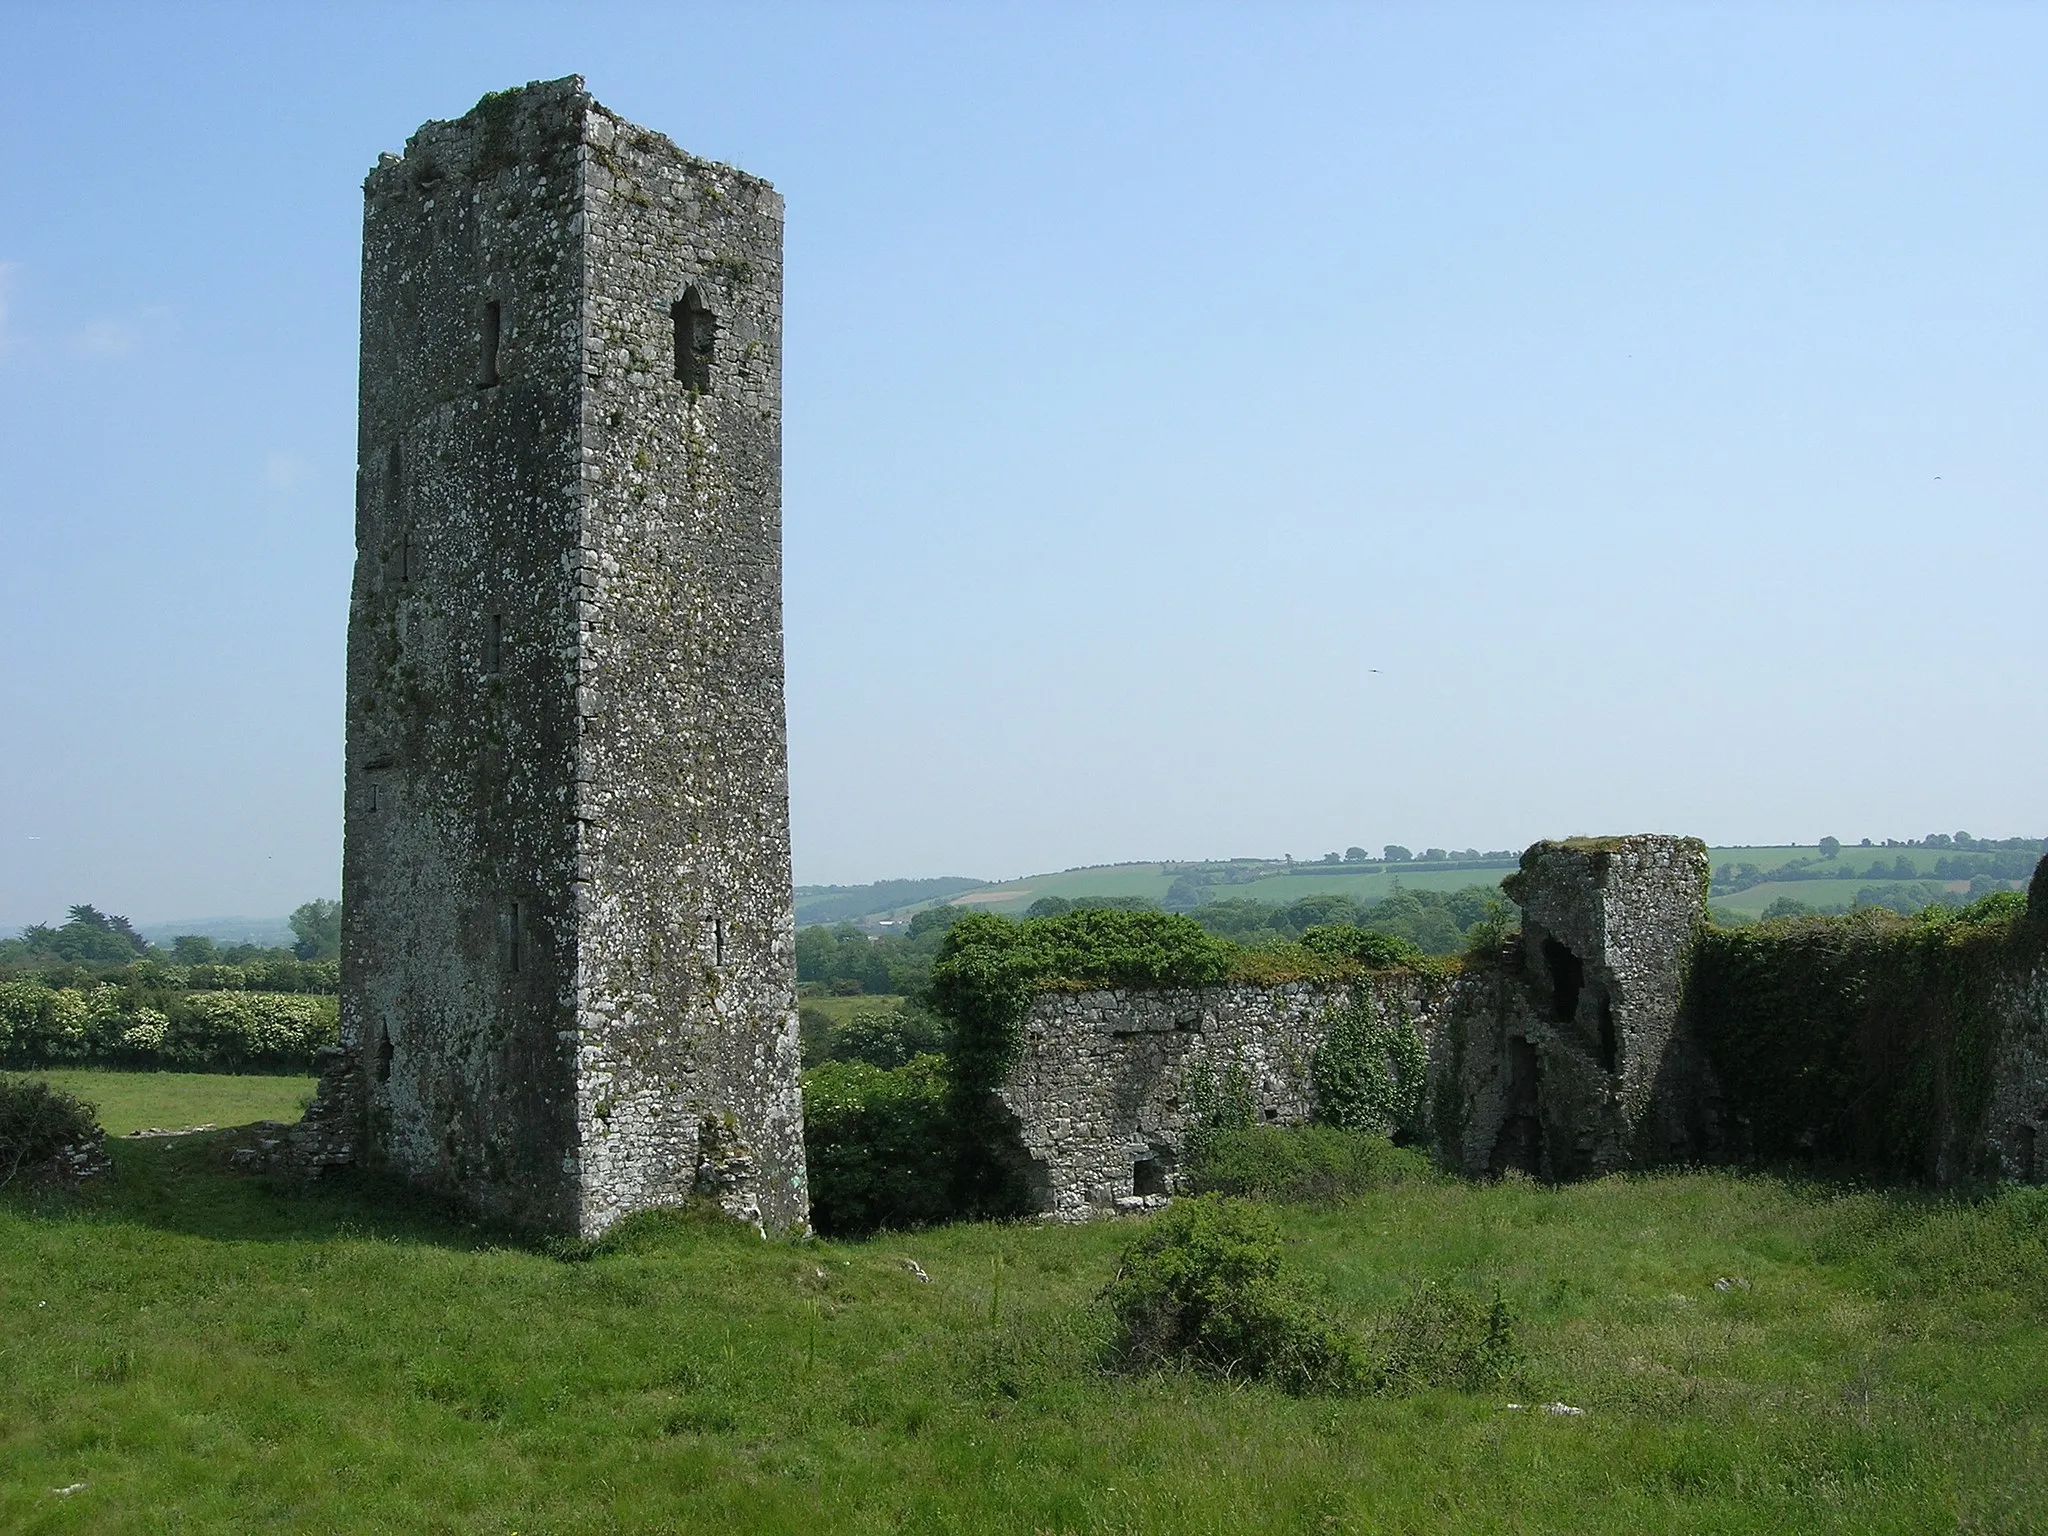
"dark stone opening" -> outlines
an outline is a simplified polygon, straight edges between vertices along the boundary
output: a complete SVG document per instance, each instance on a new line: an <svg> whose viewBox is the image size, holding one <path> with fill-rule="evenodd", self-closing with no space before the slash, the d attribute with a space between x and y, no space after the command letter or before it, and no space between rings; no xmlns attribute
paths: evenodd
<svg viewBox="0 0 2048 1536"><path fill-rule="evenodd" d="M486 647L486 670L491 673L496 673L502 670L503 656L503 622L502 615L494 614L490 616Z"/></svg>
<svg viewBox="0 0 2048 1536"><path fill-rule="evenodd" d="M1165 1159L1155 1156L1137 1160L1133 1167L1133 1189L1137 1196L1162 1196L1167 1195L1170 1178L1168 1166Z"/></svg>
<svg viewBox="0 0 2048 1536"><path fill-rule="evenodd" d="M2016 1128L2014 1140L2015 1157L2019 1167L2019 1176L2022 1182L2031 1185L2040 1182L2037 1154L2037 1131L2035 1126L2022 1124Z"/></svg>
<svg viewBox="0 0 2048 1536"><path fill-rule="evenodd" d="M705 305L697 288L691 285L671 308L671 316L675 330L675 377L696 392L706 392L710 389L716 334L716 317Z"/></svg>
<svg viewBox="0 0 2048 1536"><path fill-rule="evenodd" d="M499 361L502 327L502 312L500 300L486 301L482 319L481 354L478 383L480 388L494 387L500 383Z"/></svg>
<svg viewBox="0 0 2048 1536"><path fill-rule="evenodd" d="M521 970L521 911L519 902L512 902L509 908L506 921L506 940L508 967L509 971L516 974Z"/></svg>
<svg viewBox="0 0 2048 1536"><path fill-rule="evenodd" d="M1551 1022L1570 1022L1575 1018L1579 998L1584 986L1584 962L1555 938L1546 937L1543 942L1543 954L1552 989Z"/></svg>
<svg viewBox="0 0 2048 1536"><path fill-rule="evenodd" d="M379 1084L389 1083L394 1055L394 1046L386 1025L380 1029L381 1036L378 1051L378 1061L376 1071L376 1079Z"/></svg>
<svg viewBox="0 0 2048 1536"><path fill-rule="evenodd" d="M1506 1110L1489 1162L1489 1169L1497 1175L1514 1169L1540 1177L1544 1153L1544 1137L1540 1114L1541 1065L1534 1044L1522 1037L1512 1037L1507 1041L1506 1076Z"/></svg>
<svg viewBox="0 0 2048 1536"><path fill-rule="evenodd" d="M1618 1042L1611 1001L1603 992L1599 1000L1599 1048L1602 1065L1607 1072L1612 1073L1618 1071Z"/></svg>

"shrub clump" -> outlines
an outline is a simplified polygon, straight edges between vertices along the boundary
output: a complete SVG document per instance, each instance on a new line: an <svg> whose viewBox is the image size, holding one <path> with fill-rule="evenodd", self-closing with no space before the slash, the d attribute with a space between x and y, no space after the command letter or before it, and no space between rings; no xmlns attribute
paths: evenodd
<svg viewBox="0 0 2048 1536"><path fill-rule="evenodd" d="M954 1214L956 1136L950 1112L947 1064L942 1057L926 1053L893 1070L862 1062L825 1062L803 1073L805 1137L813 1225L827 1235L852 1235L884 1228L911 1228L945 1220Z"/></svg>
<svg viewBox="0 0 2048 1536"><path fill-rule="evenodd" d="M103 1144L103 1134L91 1105L38 1079L0 1076L0 1188L53 1165L60 1157L83 1148L97 1151Z"/></svg>
<svg viewBox="0 0 2048 1536"><path fill-rule="evenodd" d="M1259 1207L1227 1198L1201 1197L1178 1202L1147 1226L1124 1250L1117 1274L1103 1293L1118 1327L1117 1356L1126 1368L1141 1370L1179 1364L1223 1378L1265 1380L1291 1393L1355 1392L1370 1384L1362 1343L1283 1270L1280 1237L1272 1217Z"/></svg>
<svg viewBox="0 0 2048 1536"><path fill-rule="evenodd" d="M1301 1127L1249 1126L1211 1131L1193 1148L1187 1177L1194 1191L1277 1201L1335 1202L1396 1184L1436 1177L1428 1158L1417 1151L1396 1147L1382 1137L1346 1131L1327 1124Z"/></svg>
<svg viewBox="0 0 2048 1536"><path fill-rule="evenodd" d="M1512 1375L1520 1362L1512 1315L1498 1291L1489 1307L1467 1293L1425 1281L1375 1330L1371 1349L1373 1390L1388 1396L1435 1388L1470 1392L1488 1389Z"/></svg>

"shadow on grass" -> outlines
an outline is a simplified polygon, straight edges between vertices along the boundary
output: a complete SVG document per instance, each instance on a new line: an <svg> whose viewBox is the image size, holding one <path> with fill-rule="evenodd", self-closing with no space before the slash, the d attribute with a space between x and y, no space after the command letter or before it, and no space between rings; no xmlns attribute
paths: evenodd
<svg viewBox="0 0 2048 1536"><path fill-rule="evenodd" d="M313 1181L237 1171L227 1164L231 1151L249 1142L246 1128L160 1138L109 1138L114 1167L111 1183L74 1192L48 1189L0 1191L5 1207L31 1219L137 1226L225 1243L378 1239L468 1250L490 1247L541 1248L532 1236L473 1217L449 1200L422 1192L396 1179L352 1171L333 1171Z"/></svg>

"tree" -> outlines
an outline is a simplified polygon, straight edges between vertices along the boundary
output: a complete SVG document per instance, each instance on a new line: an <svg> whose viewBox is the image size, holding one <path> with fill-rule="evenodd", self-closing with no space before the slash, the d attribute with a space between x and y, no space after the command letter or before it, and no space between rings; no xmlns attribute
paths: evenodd
<svg viewBox="0 0 2048 1536"><path fill-rule="evenodd" d="M1386 845L1383 850L1385 861L1390 862L1403 862L1411 860L1413 856L1408 848L1397 845Z"/></svg>
<svg viewBox="0 0 2048 1536"><path fill-rule="evenodd" d="M1344 862L1365 862L1370 858L1365 848L1354 845L1346 849L1343 856Z"/></svg>
<svg viewBox="0 0 2048 1536"><path fill-rule="evenodd" d="M301 960L335 959L340 955L341 927L341 904L337 901L318 899L303 904L290 915L289 924L297 940L292 949Z"/></svg>
<svg viewBox="0 0 2048 1536"><path fill-rule="evenodd" d="M1837 838L1830 836L1820 838L1818 846L1821 856L1825 859L1832 860L1838 856L1841 848L1841 843Z"/></svg>

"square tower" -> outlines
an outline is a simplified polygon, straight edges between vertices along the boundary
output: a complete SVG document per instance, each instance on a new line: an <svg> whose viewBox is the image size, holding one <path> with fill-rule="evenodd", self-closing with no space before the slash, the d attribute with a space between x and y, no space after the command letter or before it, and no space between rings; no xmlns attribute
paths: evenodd
<svg viewBox="0 0 2048 1536"><path fill-rule="evenodd" d="M795 1006L780 587L781 197L765 182L687 154L596 104L575 77L487 96L461 120L427 124L365 181L357 548L349 625L341 1071L355 1113L358 1156L532 1228L592 1236L630 1212L702 1193L771 1228L807 1220Z"/></svg>
<svg viewBox="0 0 2048 1536"><path fill-rule="evenodd" d="M1575 1177L1686 1152L1685 1106L1695 1098L1699 1066L1683 1028L1681 1005L1687 958L1706 911L1709 855L1699 839L1648 834L1539 842L1528 849L1501 887L1522 909L1521 993L1502 1047L1503 1119L1491 1162L1496 1170L1516 1165L1554 1177Z"/></svg>

